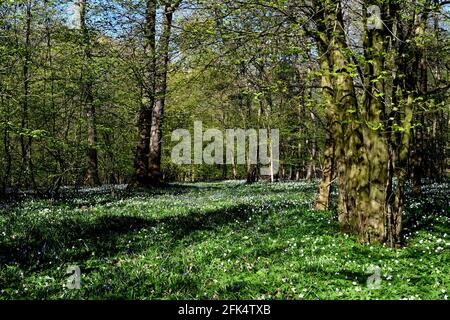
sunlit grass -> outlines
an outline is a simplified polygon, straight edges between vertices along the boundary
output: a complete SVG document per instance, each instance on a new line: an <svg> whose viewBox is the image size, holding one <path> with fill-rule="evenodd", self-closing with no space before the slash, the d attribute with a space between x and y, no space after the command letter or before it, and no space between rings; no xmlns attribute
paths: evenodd
<svg viewBox="0 0 450 320"><path fill-rule="evenodd" d="M316 212L312 208L317 185L304 182L280 184L259 183L250 186L240 182L174 185L168 188L129 194L122 187L112 193L110 188L92 189L57 201L32 199L0 209L0 299L67 299L370 299L446 299L449 291L450 269L450 242L448 184L428 186L424 200L409 200L406 230L407 245L401 249L392 249L381 246L361 245L352 237L340 233L334 214L329 212ZM78 265L82 271L81 290L70 290L65 287L67 278L66 270L69 265ZM366 272L372 264L381 267L381 289L369 289L366 282L371 275Z"/></svg>

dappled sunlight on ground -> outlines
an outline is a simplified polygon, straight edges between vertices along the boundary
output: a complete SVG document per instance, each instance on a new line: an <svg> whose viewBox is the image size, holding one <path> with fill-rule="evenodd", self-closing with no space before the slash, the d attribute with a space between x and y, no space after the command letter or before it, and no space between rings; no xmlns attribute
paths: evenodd
<svg viewBox="0 0 450 320"><path fill-rule="evenodd" d="M280 184L258 183L250 186L240 182L171 185L165 188L129 193L122 187L111 193L109 188L84 190L80 193L67 195L58 200L27 199L0 210L0 299L23 298L46 299L74 298L93 299L231 299L446 299L449 289L450 272L449 261L450 235L449 220L448 185L430 185L425 198L408 201L406 245L403 249L392 249L381 246L360 245L354 238L339 232L334 213L312 210L317 184L304 182ZM82 274L81 290L70 290L65 287L67 277L66 270L69 265L79 266ZM381 289L368 289L367 280L371 275L367 272L372 264L381 268Z"/></svg>

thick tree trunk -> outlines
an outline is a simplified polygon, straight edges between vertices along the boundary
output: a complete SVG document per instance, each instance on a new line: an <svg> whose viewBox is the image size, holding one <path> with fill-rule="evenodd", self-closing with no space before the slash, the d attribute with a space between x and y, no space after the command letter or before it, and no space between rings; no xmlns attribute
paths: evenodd
<svg viewBox="0 0 450 320"><path fill-rule="evenodd" d="M324 77L332 73L332 92L325 91L325 101L331 112L329 118L335 125L331 126L335 149L336 176L338 177L339 195L339 222L343 230L360 235L363 227L354 224L358 217L357 206L359 202L358 195L359 184L363 178L357 175L368 171L358 167L363 166L361 158L363 154L362 147L362 138L360 126L357 121L353 121L358 113L353 81L347 71L349 59L345 53L348 49L345 37L341 5L327 2L324 7L322 19L323 23L320 27L319 40L325 47L327 59L322 59L321 63L325 68ZM324 190L323 194L326 201L329 196L329 186L323 182ZM323 78L321 82L330 83L329 79ZM325 66L328 60L329 69ZM329 84L323 87L328 88ZM347 112L352 109L352 113ZM333 179L328 176L328 180Z"/></svg>
<svg viewBox="0 0 450 320"><path fill-rule="evenodd" d="M129 187L144 187L149 185L149 163L150 143L152 116L152 112L155 99L155 73L156 63L155 59L156 11L156 0L147 0L146 23L145 42L146 68L145 77L143 81L143 99L139 113L138 122L138 141L136 149L134 166L135 171Z"/></svg>
<svg viewBox="0 0 450 320"><path fill-rule="evenodd" d="M355 98L353 80L346 71L346 67L349 63L348 59L345 55L346 43L342 20L335 20L336 28L336 33L332 45L332 71L335 76L335 100L338 124L334 133L336 141L335 148L335 152L337 163L336 169L339 180L339 221L343 230L359 234L363 226L358 227L355 223L357 219L358 215L356 207L359 201L357 198L358 194L359 184L365 178L358 176L365 172L363 165L362 158L364 154L363 149L361 130L359 123L352 120L352 114L348 114L346 110L355 110L358 112ZM348 120L348 124L344 122Z"/></svg>
<svg viewBox="0 0 450 320"><path fill-rule="evenodd" d="M158 70L156 74L156 90L155 94L156 98L156 102L152 114L152 119L150 143L149 164L149 178L151 184L158 184L162 182L161 163L162 151L161 147L162 133L162 127L167 85L167 78L169 58L169 47L173 15L179 4L179 2L173 5L166 3L164 9L164 15L163 28L160 40L158 56Z"/></svg>
<svg viewBox="0 0 450 320"><path fill-rule="evenodd" d="M385 53L387 52L386 37L383 30L366 30L365 45L365 59L373 63L366 62L366 81L367 92L364 102L366 107L365 114L366 125L362 127L362 145L357 147L363 147L360 157L361 165L354 165L350 173L350 178L354 175L358 176L354 196L357 200L351 220L351 227L359 231L361 240L365 242L385 242L387 234L386 229L386 213L389 160L389 152L387 140L383 134L384 128L383 123L385 116L385 109L381 94L385 92L384 86L383 73L385 69ZM357 153L358 149L354 147L353 152Z"/></svg>
<svg viewBox="0 0 450 320"><path fill-rule="evenodd" d="M384 106L382 95L384 88L382 79L385 68L384 57L387 49L384 30L366 30L364 39L365 57L365 84L366 92L362 100L363 108L359 108L355 93L353 79L348 70L350 63L349 50L346 39L342 8L339 3L325 2L322 29L319 22L319 37L323 44L329 43L327 50L328 59L333 76L333 98L330 106L336 125L332 126L335 143L336 174L338 178L339 194L339 221L343 230L358 235L361 242L383 242L387 241L386 220L386 207L388 196L388 178L389 160L388 143L383 134ZM326 204L327 184L323 180L321 194L324 196L317 208L324 208ZM321 61L326 68L326 60Z"/></svg>
<svg viewBox="0 0 450 320"><path fill-rule="evenodd" d="M326 129L326 137L324 154L324 158L322 166L322 178L319 190L319 195L316 204L316 210L327 210L329 207L332 181L333 181L335 162L335 141L334 137L337 131L333 130L338 124L334 121L337 111L334 102L334 95L333 84L331 76L331 65L330 56L327 51L328 50L327 45L329 38L326 32L325 26L321 24L319 26L322 38L318 38L320 57L321 74L321 79L322 95L324 100L324 104L327 114L327 121L328 125Z"/></svg>

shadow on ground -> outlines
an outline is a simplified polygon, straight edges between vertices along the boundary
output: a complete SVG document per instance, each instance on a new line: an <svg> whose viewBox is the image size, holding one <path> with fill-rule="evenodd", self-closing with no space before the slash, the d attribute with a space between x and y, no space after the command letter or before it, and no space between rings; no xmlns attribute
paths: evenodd
<svg viewBox="0 0 450 320"><path fill-rule="evenodd" d="M241 204L212 211L202 212L190 212L185 215L146 219L138 217L126 216L102 216L89 221L69 217L56 225L45 224L37 225L32 229L28 231L26 238L18 239L11 243L0 243L0 264L13 264L25 267L35 271L42 270L54 267L55 255L59 260L73 262L87 260L94 251L97 258L110 257L119 254L133 254L148 248L148 244L156 240L153 233L149 230L150 240L146 239L144 243L133 243L131 248L127 248L123 243L123 239L128 235L132 235L142 230L148 230L159 225L164 224L164 232L172 235L169 244L171 246L177 245L179 241L196 231L205 230L214 230L222 226L238 222L245 221L254 214L251 209L255 206L245 204ZM71 250L71 248L79 248L85 246L87 250Z"/></svg>

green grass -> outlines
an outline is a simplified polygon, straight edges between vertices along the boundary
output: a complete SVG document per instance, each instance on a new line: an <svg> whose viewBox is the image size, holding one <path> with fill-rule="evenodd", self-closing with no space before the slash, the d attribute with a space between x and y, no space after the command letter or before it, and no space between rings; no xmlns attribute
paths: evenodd
<svg viewBox="0 0 450 320"><path fill-rule="evenodd" d="M84 190L82 194L58 201L29 199L0 209L0 299L446 299L449 292L450 268L449 260L450 234L448 211L448 185L431 187L424 200L408 202L407 245L401 249L392 249L377 245L361 245L352 237L340 233L333 213L312 211L316 185L307 183L267 184L246 185L234 182L177 185L169 188L130 194L119 190L114 196L106 189ZM67 277L66 270L69 265L80 266L82 274L81 290L70 290L65 287ZM372 264L381 267L381 289L368 289L366 282L370 275L366 272Z"/></svg>

